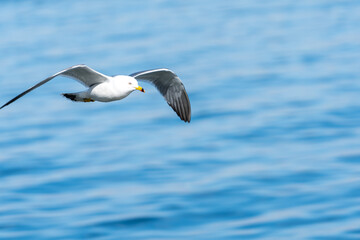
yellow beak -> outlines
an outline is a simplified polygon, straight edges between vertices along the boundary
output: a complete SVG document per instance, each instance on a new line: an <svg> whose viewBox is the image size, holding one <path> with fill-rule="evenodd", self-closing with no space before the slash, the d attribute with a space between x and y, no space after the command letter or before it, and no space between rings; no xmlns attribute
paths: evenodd
<svg viewBox="0 0 360 240"><path fill-rule="evenodd" d="M135 88L140 91L145 93L145 91L142 87L139 86Z"/></svg>

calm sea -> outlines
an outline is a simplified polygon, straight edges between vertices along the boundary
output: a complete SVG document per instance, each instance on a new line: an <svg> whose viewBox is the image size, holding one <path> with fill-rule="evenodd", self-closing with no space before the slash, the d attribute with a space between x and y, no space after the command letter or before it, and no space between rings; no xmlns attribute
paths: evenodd
<svg viewBox="0 0 360 240"><path fill-rule="evenodd" d="M67 67L82 63L108 75L127 74L147 69L167 67L177 73L185 84L192 106L192 120L190 124L182 122L151 85L143 84L147 93L135 92L122 101L109 103L74 103L62 97L60 93L80 91L85 88L71 79L59 77L0 111L0 239L18 240L37 239L163 240L308 239L317 240L360 239L360 0L255 1L251 0L141 1L65 1L0 1L0 105L39 81Z"/></svg>

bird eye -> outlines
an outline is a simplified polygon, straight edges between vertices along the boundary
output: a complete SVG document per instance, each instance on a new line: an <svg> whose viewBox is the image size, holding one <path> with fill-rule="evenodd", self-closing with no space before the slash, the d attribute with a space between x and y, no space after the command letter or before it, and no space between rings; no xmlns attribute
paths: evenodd
<svg viewBox="0 0 360 240"><path fill-rule="evenodd" d="M131 85L133 83L129 82L128 84Z"/></svg>

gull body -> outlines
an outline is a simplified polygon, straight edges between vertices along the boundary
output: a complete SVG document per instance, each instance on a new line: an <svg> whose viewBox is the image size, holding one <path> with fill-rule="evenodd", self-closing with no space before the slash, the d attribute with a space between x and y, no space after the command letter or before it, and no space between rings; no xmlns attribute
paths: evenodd
<svg viewBox="0 0 360 240"><path fill-rule="evenodd" d="M177 75L170 70L163 68L143 71L127 75L108 76L98 72L85 65L76 65L63 70L49 77L18 95L0 107L1 109L15 101L31 91L46 83L59 75L72 78L78 81L88 88L84 91L73 93L64 93L63 95L70 100L80 102L95 102L93 101L106 102L120 100L126 97L132 92L136 90L145 92L143 88L139 86L138 81L147 81L155 86L163 96L171 108L176 112L180 119L186 122L190 122L191 118L191 108L189 99L183 84Z"/></svg>
<svg viewBox="0 0 360 240"><path fill-rule="evenodd" d="M130 76L123 75L119 75L114 77L109 77L107 81L103 82L104 83L97 84L91 87L86 91L80 92L83 98L88 98L94 100L94 101L105 102L120 100L126 97L135 90L139 90L144 92L143 88L140 87L136 79Z"/></svg>

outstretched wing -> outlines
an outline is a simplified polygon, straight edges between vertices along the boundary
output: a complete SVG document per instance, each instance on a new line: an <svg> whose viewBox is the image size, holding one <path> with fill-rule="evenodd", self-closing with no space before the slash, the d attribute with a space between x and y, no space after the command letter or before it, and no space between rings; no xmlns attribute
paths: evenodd
<svg viewBox="0 0 360 240"><path fill-rule="evenodd" d="M129 76L131 76L138 80L142 80L147 81L153 84L160 92L163 95L167 102L182 120L186 122L190 122L191 118L191 107L189 99L187 93L183 84L177 75L168 69L153 69L155 70L150 70L134 73Z"/></svg>
<svg viewBox="0 0 360 240"><path fill-rule="evenodd" d="M100 83L106 81L109 77L96 71L92 69L85 65L76 65L61 71L51 76L40 82L34 86L28 89L22 93L18 95L6 103L2 106L0 108L1 109L8 105L35 89L46 83L57 76L61 75L72 78L78 81L88 87L92 85Z"/></svg>

